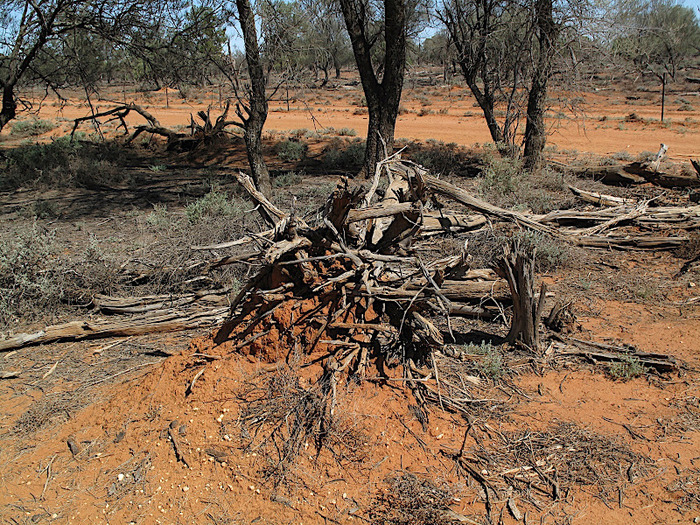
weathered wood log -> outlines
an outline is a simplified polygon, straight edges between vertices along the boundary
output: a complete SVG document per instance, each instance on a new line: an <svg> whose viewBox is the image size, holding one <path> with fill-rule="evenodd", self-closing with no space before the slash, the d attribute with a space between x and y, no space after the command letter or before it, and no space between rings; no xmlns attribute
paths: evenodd
<svg viewBox="0 0 700 525"><path fill-rule="evenodd" d="M239 171L234 173L235 177L259 207L259 211L264 219L269 223L274 226L289 217L289 215L281 211L268 200L256 187L251 177Z"/></svg>
<svg viewBox="0 0 700 525"><path fill-rule="evenodd" d="M600 165L602 166L591 166L580 169L572 169L578 178L589 178L597 182L612 186L628 186L641 184L646 182L644 178L638 175L625 171L623 166Z"/></svg>
<svg viewBox="0 0 700 525"><path fill-rule="evenodd" d="M104 314L136 314L185 306L197 302L207 302L215 304L226 304L230 288L216 290L203 290L192 293L180 295L158 295L120 298L96 294L93 299L93 304Z"/></svg>
<svg viewBox="0 0 700 525"><path fill-rule="evenodd" d="M566 237L566 235L562 234L552 227L545 225L521 213L511 210L507 210L490 204L475 197L465 190L428 174L423 174L422 178L427 188L452 199L460 203L469 208L488 216L494 216L510 222L514 222L529 229L546 233L554 237Z"/></svg>
<svg viewBox="0 0 700 525"><path fill-rule="evenodd" d="M554 356L559 357L574 356L583 357L591 361L616 362L628 361L632 359L636 360L642 365L662 373L677 372L681 369L678 361L672 356L661 354L640 352L634 349L571 338L563 338L564 345L559 344L555 349Z"/></svg>
<svg viewBox="0 0 700 525"><path fill-rule="evenodd" d="M638 202L634 199L629 199L593 192L583 190L570 185L568 185L569 190L575 195L583 200L583 201L595 204L606 206L634 205Z"/></svg>
<svg viewBox="0 0 700 525"><path fill-rule="evenodd" d="M634 162L624 167L625 172L642 177L646 181L665 188L693 188L700 187L700 178L670 172L656 169L650 163L642 162Z"/></svg>
<svg viewBox="0 0 700 525"><path fill-rule="evenodd" d="M41 344L59 341L91 339L130 336L158 332L169 332L216 325L222 322L229 311L228 307L188 312L176 310L170 311L160 311L118 322L92 321L94 320L74 321L57 325L51 325L40 331L29 334L19 334L0 339L0 351L7 351L31 345Z"/></svg>

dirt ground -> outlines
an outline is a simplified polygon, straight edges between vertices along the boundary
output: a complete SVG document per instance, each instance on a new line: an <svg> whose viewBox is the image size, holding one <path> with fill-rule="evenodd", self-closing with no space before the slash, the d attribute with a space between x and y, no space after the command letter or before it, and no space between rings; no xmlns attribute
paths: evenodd
<svg viewBox="0 0 700 525"><path fill-rule="evenodd" d="M576 250L569 254L567 263L541 273L554 296L572 304L575 337L674 356L680 364L680 373L615 375L607 364L577 360L549 362L506 353L496 373L480 376L486 401L466 418L431 407L427 422L414 412L415 397L402 386L400 368L390 372L392 380L380 382L375 376L338 388L339 426L334 449L317 449L311 437L303 442L301 453L281 466L270 429L252 424L251 414L261 417L278 392L295 392L312 384L314 368L301 375L299 385L290 385L285 367L268 359L231 353L211 342L211 329L34 346L0 355L0 372L17 372L17 376L0 380L0 519L4 523L177 523L250 524L407 523L688 524L700 521L700 269L675 277L685 260L673 253ZM119 267L123 262L200 257L186 246L230 240L262 226L254 214L245 213L187 226L188 206L215 188L236 196L229 170L246 167L244 152L236 142L230 148L205 156L169 155L144 149L119 166L132 175L130 183L106 189L26 188L0 194L0 236L8 241L35 226L52 233L61 250L54 260L76 259L94 244L102 249L101 264ZM685 161L700 155L700 100L697 92L671 93L666 123L659 123L658 93L647 85L634 92L624 86L597 86L585 94L585 118L554 120L549 158L565 163L590 154L634 156L666 142L671 158ZM408 83L396 136L420 140L433 139L468 146L489 141L483 120L464 87L433 85L420 76ZM303 90L274 103L268 122L269 132L323 126L365 133L359 86L347 79L328 90ZM218 104L218 93L209 92L184 100L160 90L138 99L167 126L186 125L191 112ZM273 200L284 208L320 205L338 177L307 169L300 179L276 188ZM92 309L77 306L17 319L6 332L30 332L52 322L96 316ZM41 140L69 132L73 119L90 111L83 103L59 106L47 98L39 113L60 125ZM507 326L466 320L456 327L472 341L499 339ZM454 457L461 450L482 470L468 476ZM38 201L53 203L50 218L25 213ZM244 281L250 270L241 267L219 277L228 283ZM271 155L272 168L281 172L295 167ZM649 190L591 187L624 195ZM166 281L159 289L141 289L140 293L171 293ZM450 176L453 182L474 189L479 183ZM3 131L3 147L21 142ZM678 112L681 97L696 109ZM320 151L326 138L309 146ZM434 249L451 250L449 242ZM655 192L674 199L671 191ZM552 479L551 488L538 480Z"/></svg>
<svg viewBox="0 0 700 525"><path fill-rule="evenodd" d="M552 98L548 122L551 134L548 142L550 151L591 153L606 155L625 153L634 156L642 152L657 152L660 142L669 146L669 157L686 160L697 154L697 145L700 141L700 96L696 85L677 82L667 87L664 123L660 121L661 109L661 90L652 80L645 78L628 79L595 76L581 82L578 91L557 91ZM455 79L452 84L445 85L439 72L417 70L407 79L396 129L396 137L420 141L433 140L470 146L491 141L483 116L468 88ZM354 74L345 72L341 80L333 80L327 87L319 89L305 88L278 91L271 103L266 128L268 132L308 129L318 131L324 128L350 129L362 138L366 133L367 117L361 85ZM173 90L134 92L133 87L114 86L103 90L102 98L92 101L96 112L112 107L115 101L138 101L167 127L187 126L191 115L210 107L215 115L222 106L219 90L192 90L185 95ZM81 92L69 93L67 103L38 92L27 96L40 116L63 124L55 133L64 133L72 128L72 119L91 114ZM81 129L92 132L88 124ZM130 123L138 123L135 116Z"/></svg>

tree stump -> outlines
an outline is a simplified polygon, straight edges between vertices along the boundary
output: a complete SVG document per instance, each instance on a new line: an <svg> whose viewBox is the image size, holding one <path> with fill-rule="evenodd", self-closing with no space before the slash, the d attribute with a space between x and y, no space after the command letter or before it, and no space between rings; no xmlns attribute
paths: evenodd
<svg viewBox="0 0 700 525"><path fill-rule="evenodd" d="M505 341L514 344L519 344L535 352L539 352L540 348L539 333L538 329L544 304L545 294L545 287L543 283L538 300L535 295L535 259L536 249L527 246L518 239L514 239L504 247L503 255L497 260L496 273L507 281L511 292L513 304L513 315L509 332Z"/></svg>

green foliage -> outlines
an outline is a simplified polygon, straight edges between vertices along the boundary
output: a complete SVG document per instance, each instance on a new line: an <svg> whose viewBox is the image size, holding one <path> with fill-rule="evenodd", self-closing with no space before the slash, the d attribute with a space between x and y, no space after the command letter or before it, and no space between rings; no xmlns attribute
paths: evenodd
<svg viewBox="0 0 700 525"><path fill-rule="evenodd" d="M293 186L297 185L301 183L303 179L303 172L289 171L276 176L272 180L272 186L276 188L281 188Z"/></svg>
<svg viewBox="0 0 700 525"><path fill-rule="evenodd" d="M148 214L145 219L147 224L157 229L164 230L169 229L173 226L170 214L168 212L166 204L155 204L153 211Z"/></svg>
<svg viewBox="0 0 700 525"><path fill-rule="evenodd" d="M483 342L480 344L475 344L471 343L463 346L462 353L482 356L477 363L477 368L480 374L493 380L500 378L505 373L504 368L503 356L499 348L489 343Z"/></svg>
<svg viewBox="0 0 700 525"><path fill-rule="evenodd" d="M123 182L125 178L122 170L118 170L114 161L124 153L116 146L111 144L87 144L76 141L72 143L68 137L62 137L45 144L25 144L5 152L5 160L0 162L0 188L7 190L15 189L26 185L54 187L78 187L99 188L107 185Z"/></svg>
<svg viewBox="0 0 700 525"><path fill-rule="evenodd" d="M230 200L225 193L219 192L215 187L209 193L186 207L185 214L188 220L192 224L196 224L208 218L225 217L233 217L241 214L242 208L236 200Z"/></svg>
<svg viewBox="0 0 700 525"><path fill-rule="evenodd" d="M465 176L473 173L474 167L478 162L470 151L453 143L446 143L432 139L428 139L425 143L415 142L409 144L408 151L408 158L434 172L439 173L452 173Z"/></svg>
<svg viewBox="0 0 700 525"><path fill-rule="evenodd" d="M337 135L340 136L348 136L353 137L357 135L356 129L344 127L338 130L337 131Z"/></svg>
<svg viewBox="0 0 700 525"><path fill-rule="evenodd" d="M608 367L608 372L613 379L626 381L645 374L646 373L646 369L636 356L624 356L617 362L612 362Z"/></svg>
<svg viewBox="0 0 700 525"><path fill-rule="evenodd" d="M502 157L498 155L492 155L487 158L487 164L482 176L480 183L480 190L483 195L487 196L499 196L499 197L512 195L520 190L523 178L523 169L521 160Z"/></svg>
<svg viewBox="0 0 700 525"><path fill-rule="evenodd" d="M626 2L620 2L617 16L620 27L624 28L622 34L613 41L613 51L634 63L637 68L646 72L651 72L660 77L665 71L675 78L676 71L690 60L695 58L700 47L700 27L696 14L692 8L681 5L675 0L630 0Z"/></svg>
<svg viewBox="0 0 700 525"><path fill-rule="evenodd" d="M545 273L553 271L560 267L564 266L572 257L571 249L569 245L540 232L526 231L515 235L520 239L521 244L528 250L535 250L535 264L537 273Z"/></svg>
<svg viewBox="0 0 700 525"><path fill-rule="evenodd" d="M358 170L363 166L366 145L364 141L357 140L349 143L341 140L332 140L330 144L324 149L322 160L324 167L331 169L341 169L347 172L353 172Z"/></svg>
<svg viewBox="0 0 700 525"><path fill-rule="evenodd" d="M300 161L304 159L308 150L308 146L306 143L296 140L285 140L276 144L274 150L279 159L286 162L295 161Z"/></svg>
<svg viewBox="0 0 700 525"><path fill-rule="evenodd" d="M54 129L55 125L52 121L43 119L35 119L19 121L13 123L10 133L12 135L21 137L38 136Z"/></svg>
<svg viewBox="0 0 700 525"><path fill-rule="evenodd" d="M49 270L57 251L53 233L40 228L35 224L32 228L14 235L0 243L0 325L4 328L21 318L29 317L40 310L54 306L60 301L62 292Z"/></svg>

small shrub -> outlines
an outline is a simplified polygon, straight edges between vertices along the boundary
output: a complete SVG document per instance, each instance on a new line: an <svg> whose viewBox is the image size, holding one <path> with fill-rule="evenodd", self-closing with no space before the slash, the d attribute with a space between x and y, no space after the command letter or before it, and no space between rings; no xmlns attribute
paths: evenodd
<svg viewBox="0 0 700 525"><path fill-rule="evenodd" d="M688 103L683 103L678 109L679 112L691 112L695 110L693 106L692 105Z"/></svg>
<svg viewBox="0 0 700 525"><path fill-rule="evenodd" d="M471 343L463 346L462 353L483 356L477 363L477 370L483 376L495 380L499 378L504 374L503 357L498 347L486 342L479 344L475 344Z"/></svg>
<svg viewBox="0 0 700 525"><path fill-rule="evenodd" d="M608 367L608 372L613 379L626 381L636 377L638 377L646 373L646 369L636 356L623 356L620 361L611 363Z"/></svg>
<svg viewBox="0 0 700 525"><path fill-rule="evenodd" d="M165 204L155 204L152 212L147 215L145 219L146 223L155 228L163 230L169 229L172 225L172 221Z"/></svg>
<svg viewBox="0 0 700 525"><path fill-rule="evenodd" d="M518 159L505 158L495 155L487 158L487 165L482 177L479 187L482 194L487 197L502 197L513 194L520 190L522 182L523 176L522 162Z"/></svg>
<svg viewBox="0 0 700 525"><path fill-rule="evenodd" d="M34 314L58 304L61 298L61 289L50 273L51 261L56 255L56 249L54 233L41 229L35 224L32 228L17 234L12 238L0 243L0 326L6 327L21 318L31 318Z"/></svg>
<svg viewBox="0 0 700 525"><path fill-rule="evenodd" d="M220 217L231 217L239 214L241 208L235 200L230 200L225 193L220 192L213 188L209 193L196 201L186 206L185 213L186 217L191 224L196 224L207 218Z"/></svg>
<svg viewBox="0 0 700 525"><path fill-rule="evenodd" d="M359 170L362 166L364 162L365 148L366 146L364 141L344 142L340 140L332 140L330 144L325 148L322 157L323 166L329 169L341 169L350 172Z"/></svg>
<svg viewBox="0 0 700 525"><path fill-rule="evenodd" d="M286 162L295 161L300 161L305 158L308 148L307 144L296 140L285 140L276 144L274 149L275 153L279 159Z"/></svg>
<svg viewBox="0 0 700 525"><path fill-rule="evenodd" d="M276 188L281 188L288 187L300 184L303 179L303 172L298 173L294 171L289 171L275 176L272 180L272 186Z"/></svg>
<svg viewBox="0 0 700 525"><path fill-rule="evenodd" d="M614 153L612 156L613 159L620 161L632 161L632 156L628 153L630 152L622 151L620 152Z"/></svg>
<svg viewBox="0 0 700 525"><path fill-rule="evenodd" d="M527 231L516 234L520 241L526 248L535 250L535 268L538 273L545 273L553 271L558 268L566 265L570 260L572 256L570 246L564 242L560 241L540 232Z"/></svg>
<svg viewBox="0 0 700 525"><path fill-rule="evenodd" d="M370 511L370 523L378 525L446 525L454 522L447 513L453 501L454 490L447 486L439 486L428 479L420 479L413 474L407 472L402 475L387 479L387 487L376 496Z"/></svg>
<svg viewBox="0 0 700 525"><path fill-rule="evenodd" d="M52 130L56 127L53 122L49 120L34 118L36 119L15 122L12 127L10 133L12 135L21 137L38 136Z"/></svg>
<svg viewBox="0 0 700 525"><path fill-rule="evenodd" d="M411 160L419 164L432 171L442 173L452 173L464 176L474 175L479 161L469 150L454 143L446 143L435 140L429 140L424 143L415 142L408 144L407 156Z"/></svg>
<svg viewBox="0 0 700 525"><path fill-rule="evenodd" d="M48 219L57 217L59 214L57 202L39 199L26 209L24 215L41 219Z"/></svg>
<svg viewBox="0 0 700 525"><path fill-rule="evenodd" d="M115 144L87 144L80 142L71 142L69 137L62 137L45 144L27 144L6 151L4 162L0 161L0 189L16 189L23 186L100 187L125 181L124 171L118 169L115 161L123 156L123 151Z"/></svg>
<svg viewBox="0 0 700 525"><path fill-rule="evenodd" d="M357 135L357 133L355 129L345 127L338 130L337 131L337 135L340 136L349 136L353 137Z"/></svg>

